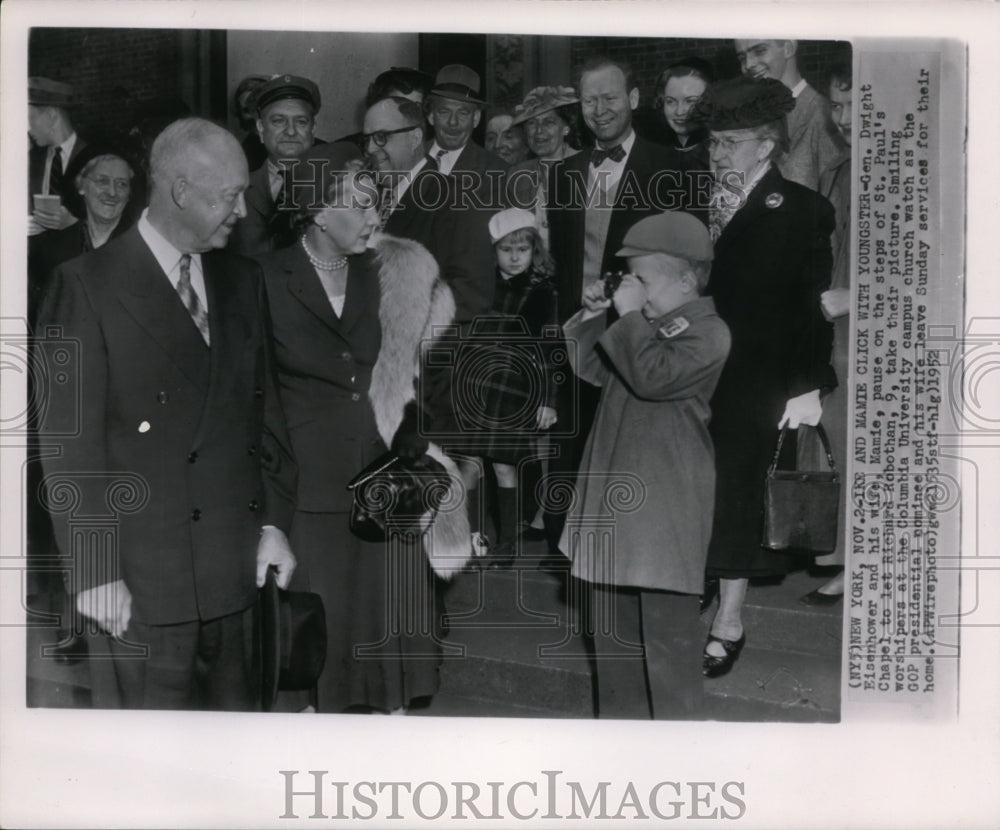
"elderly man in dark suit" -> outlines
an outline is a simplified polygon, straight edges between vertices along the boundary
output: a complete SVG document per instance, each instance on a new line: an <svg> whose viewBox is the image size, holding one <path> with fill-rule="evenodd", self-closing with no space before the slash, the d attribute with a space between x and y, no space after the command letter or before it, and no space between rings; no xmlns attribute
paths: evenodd
<svg viewBox="0 0 1000 830"><path fill-rule="evenodd" d="M269 326L260 268L250 261L221 252L237 220L245 214L246 160L235 137L209 122L193 118L173 122L156 140L151 151L152 199L136 227L99 249L56 268L40 312L40 325L61 329L62 337L80 344L76 383L53 385L41 429L42 444L56 451L44 459L49 501L62 554L73 558L72 582L78 610L112 636L103 647L114 658L115 686L125 707L249 710L256 704L249 662L252 605L269 566L277 566L279 585L286 585L296 564L283 532L292 518L295 471L274 380ZM111 505L119 506L115 544L99 548L75 529L81 515L103 515ZM72 431L64 426L75 411L78 422ZM58 497L73 491L75 508ZM132 497L115 499L124 486ZM108 661L92 660L97 673ZM80 400L62 390L80 389Z"/></svg>
<svg viewBox="0 0 1000 830"><path fill-rule="evenodd" d="M598 56L584 63L579 84L583 120L595 138L596 146L567 158L551 169L548 198L549 236L559 290L559 319L564 323L580 308L585 291L607 271L627 268L626 259L617 255L626 231L643 217L669 209L684 209L697 215L704 212L697 180L671 169L672 157L667 149L637 136L631 122L640 97L627 65ZM560 441L559 456L552 463L552 472L558 476L574 473L596 409L599 390L583 380L562 387L560 421L575 424L576 434ZM555 541L561 529L561 516L547 516L550 543Z"/></svg>
<svg viewBox="0 0 1000 830"><path fill-rule="evenodd" d="M317 85L307 78L284 74L270 79L257 90L255 98L258 115L256 124L258 133L267 153L266 161L251 173L245 195L246 215L237 224L232 236L231 246L236 252L250 256L285 246L295 240L289 224L294 207L286 211L281 208L286 189L285 168L288 162L300 156L317 143L313 133L316 112L320 110L321 98Z"/></svg>
<svg viewBox="0 0 1000 830"><path fill-rule="evenodd" d="M63 197L66 185L72 188L72 183L65 180L65 172L69 165L86 145L74 128L69 110L76 104L72 85L41 77L31 77L29 81L29 134L33 144L29 152L29 234L34 235L46 230L59 230L74 224L78 219L65 206L65 200L58 205L35 205L35 195Z"/></svg>

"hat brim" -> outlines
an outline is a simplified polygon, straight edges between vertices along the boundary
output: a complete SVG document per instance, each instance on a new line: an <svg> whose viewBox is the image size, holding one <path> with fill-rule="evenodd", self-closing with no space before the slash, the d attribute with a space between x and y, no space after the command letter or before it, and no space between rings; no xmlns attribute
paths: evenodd
<svg viewBox="0 0 1000 830"><path fill-rule="evenodd" d="M430 95L462 102L475 104L478 106L486 106L486 101L475 97L471 90L464 92L461 90L454 90L442 88L435 88L431 90Z"/></svg>

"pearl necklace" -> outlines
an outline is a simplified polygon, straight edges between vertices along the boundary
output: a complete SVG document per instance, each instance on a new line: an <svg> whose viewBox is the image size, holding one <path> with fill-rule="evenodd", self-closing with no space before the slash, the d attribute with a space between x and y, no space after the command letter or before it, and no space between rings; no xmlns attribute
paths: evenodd
<svg viewBox="0 0 1000 830"><path fill-rule="evenodd" d="M310 249L307 243L304 234L300 239L303 248L311 264L316 268L323 271L334 271L339 270L345 267L347 263L347 256L341 256L340 258L332 260L323 260L317 257Z"/></svg>

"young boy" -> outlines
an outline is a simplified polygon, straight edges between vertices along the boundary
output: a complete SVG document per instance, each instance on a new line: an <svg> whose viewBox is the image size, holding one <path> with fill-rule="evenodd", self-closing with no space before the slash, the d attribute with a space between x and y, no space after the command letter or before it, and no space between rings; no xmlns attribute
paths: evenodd
<svg viewBox="0 0 1000 830"><path fill-rule="evenodd" d="M577 491L560 544L590 599L589 629L596 661L600 717L663 718L698 718L702 704L702 638L699 611L714 499L714 459L708 430L709 402L728 354L730 339L726 324L717 316L712 299L700 296L708 278L713 252L708 230L690 214L672 211L641 220L628 231L618 256L626 257L630 271L609 300L600 281L584 289L584 307L565 324L565 337L578 345L569 351L579 377L604 388L577 479ZM620 318L607 328L605 310L613 304Z"/></svg>

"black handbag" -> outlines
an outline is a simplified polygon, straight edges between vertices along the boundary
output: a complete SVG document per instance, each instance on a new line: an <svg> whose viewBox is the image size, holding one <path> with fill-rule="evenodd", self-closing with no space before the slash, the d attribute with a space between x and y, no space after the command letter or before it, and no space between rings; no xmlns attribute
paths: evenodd
<svg viewBox="0 0 1000 830"><path fill-rule="evenodd" d="M450 487L450 477L442 464L426 454L418 460L407 459L391 452L382 456L359 473L347 486L354 496L350 517L350 529L357 537L370 542L385 542L392 529L403 531L423 528L423 518L429 511L431 524Z"/></svg>
<svg viewBox="0 0 1000 830"><path fill-rule="evenodd" d="M840 478L825 430L818 424L816 431L821 440L830 469L825 471L779 470L777 465L787 428L781 430L774 455L765 478L763 529L762 547L774 550L797 550L812 554L832 552L836 546L840 497Z"/></svg>

